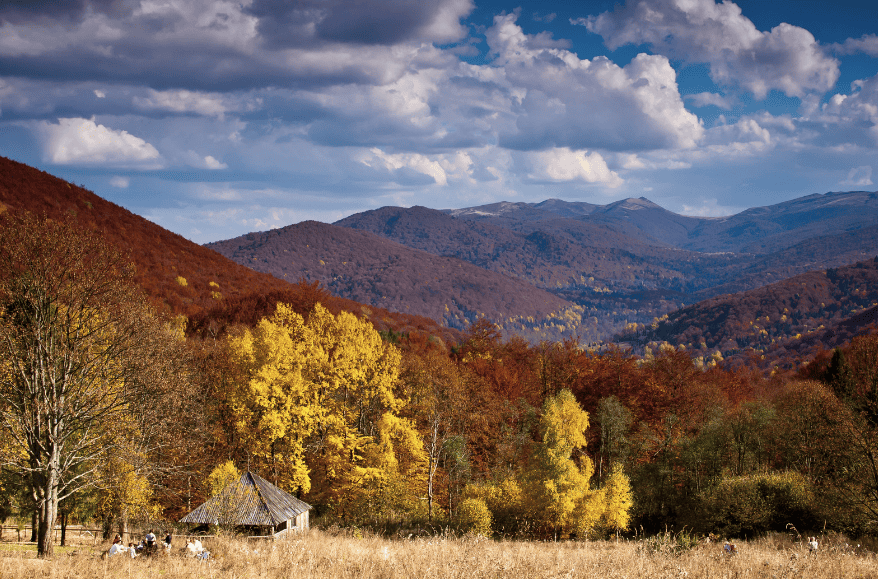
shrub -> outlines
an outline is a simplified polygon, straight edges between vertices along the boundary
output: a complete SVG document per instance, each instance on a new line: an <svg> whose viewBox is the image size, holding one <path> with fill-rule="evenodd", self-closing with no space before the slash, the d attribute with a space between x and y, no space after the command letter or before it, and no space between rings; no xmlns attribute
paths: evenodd
<svg viewBox="0 0 878 579"><path fill-rule="evenodd" d="M698 538L695 534L688 532L685 529L675 533L668 531L644 539L640 547L644 551L649 554L662 554L678 556L697 547L699 543Z"/></svg>
<svg viewBox="0 0 878 579"><path fill-rule="evenodd" d="M468 533L487 536L491 535L491 513L486 504L482 499L474 498L466 498L458 505L457 514L461 531Z"/></svg>
<svg viewBox="0 0 878 579"><path fill-rule="evenodd" d="M813 493L809 482L803 475L790 471L781 473L773 473L724 478L718 485L701 496L701 501L706 523L710 530L729 537L752 537L762 535L769 531L784 531L789 522L800 528L813 528L817 520Z"/></svg>
<svg viewBox="0 0 878 579"><path fill-rule="evenodd" d="M524 497L521 485L513 477L500 480L467 486L463 494L463 499L475 499L485 504L489 511L491 518L491 524L493 531L499 535L511 535L528 532L528 518L524 509Z"/></svg>

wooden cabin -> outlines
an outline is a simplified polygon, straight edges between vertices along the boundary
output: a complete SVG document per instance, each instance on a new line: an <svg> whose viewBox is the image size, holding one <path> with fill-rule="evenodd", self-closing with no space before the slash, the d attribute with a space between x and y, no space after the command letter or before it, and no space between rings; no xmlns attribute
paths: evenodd
<svg viewBox="0 0 878 579"><path fill-rule="evenodd" d="M311 506L286 492L248 470L236 481L228 485L219 493L181 519L180 522L196 525L218 525L232 527L255 535L279 537L288 532L308 529Z"/></svg>

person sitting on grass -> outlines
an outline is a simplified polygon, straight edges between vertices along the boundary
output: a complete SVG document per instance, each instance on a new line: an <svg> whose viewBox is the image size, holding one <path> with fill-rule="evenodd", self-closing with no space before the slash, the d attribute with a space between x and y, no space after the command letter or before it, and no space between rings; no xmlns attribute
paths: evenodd
<svg viewBox="0 0 878 579"><path fill-rule="evenodd" d="M165 551L169 554L171 550L172 536L171 532L169 531L168 531L164 540L163 541L163 546Z"/></svg>
<svg viewBox="0 0 878 579"><path fill-rule="evenodd" d="M134 542L129 542L128 551L131 558L135 558L138 556L137 551L133 543Z"/></svg>
<svg viewBox="0 0 878 579"><path fill-rule="evenodd" d="M115 540L109 549L104 555L103 558L109 557L126 552L127 550L121 542L115 542Z"/></svg>
<svg viewBox="0 0 878 579"><path fill-rule="evenodd" d="M725 542L723 548L723 553L726 555L736 555L737 553L736 545L729 542Z"/></svg>

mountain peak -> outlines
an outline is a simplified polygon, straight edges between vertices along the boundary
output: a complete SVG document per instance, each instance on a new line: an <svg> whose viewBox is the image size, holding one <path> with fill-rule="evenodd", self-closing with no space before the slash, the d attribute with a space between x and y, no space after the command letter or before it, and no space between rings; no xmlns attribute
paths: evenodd
<svg viewBox="0 0 878 579"><path fill-rule="evenodd" d="M607 206L608 209L624 209L628 210L659 209L663 209L662 207L655 203L644 197L640 197L638 198L628 198Z"/></svg>

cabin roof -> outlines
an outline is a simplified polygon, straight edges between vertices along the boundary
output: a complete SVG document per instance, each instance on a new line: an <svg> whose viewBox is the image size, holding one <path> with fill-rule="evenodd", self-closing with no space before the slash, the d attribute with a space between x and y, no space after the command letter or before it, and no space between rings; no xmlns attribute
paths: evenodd
<svg viewBox="0 0 878 579"><path fill-rule="evenodd" d="M181 519L180 522L198 524L224 524L250 526L276 526L311 509L312 507L248 470L236 481L229 484L217 495L211 498Z"/></svg>

